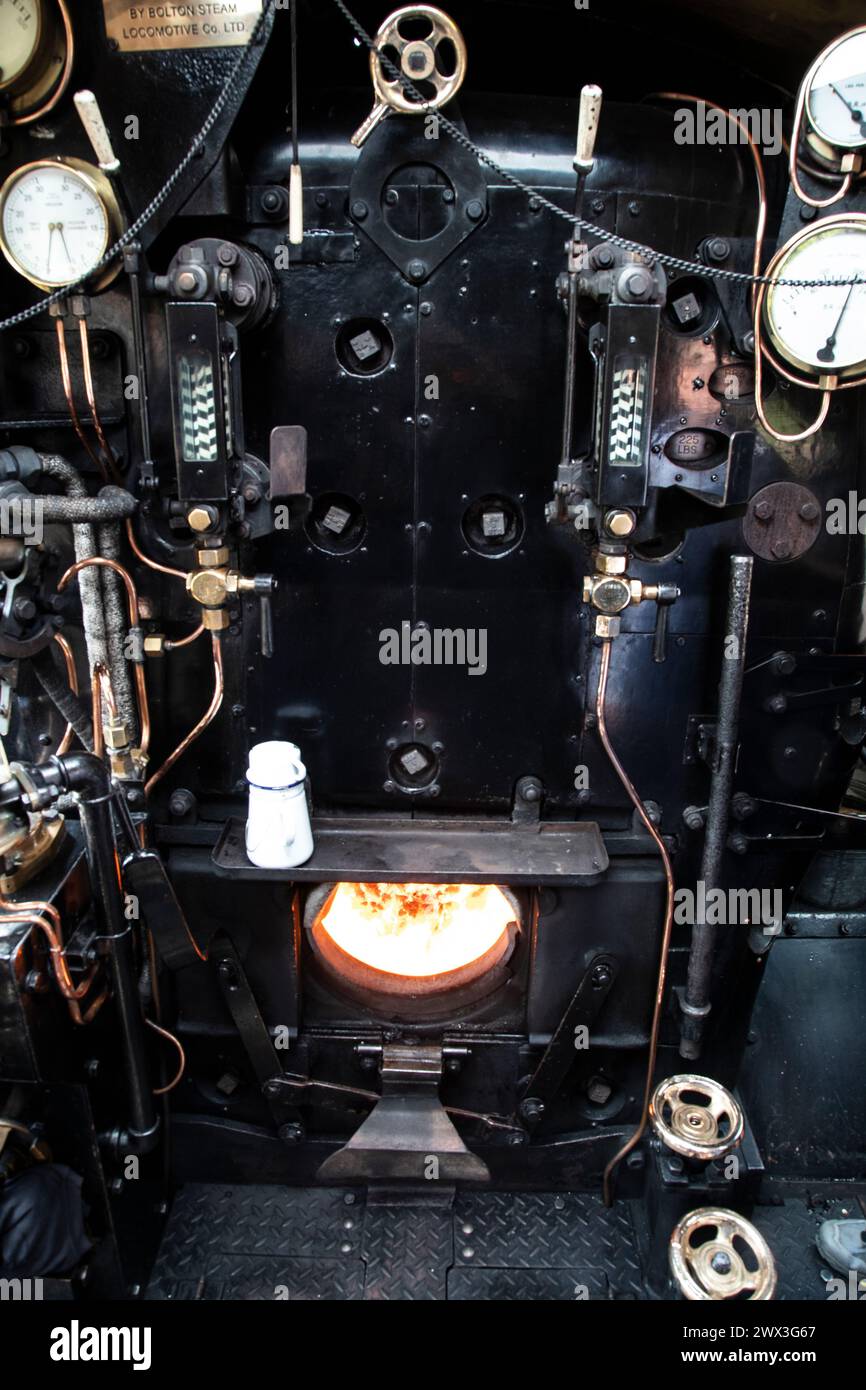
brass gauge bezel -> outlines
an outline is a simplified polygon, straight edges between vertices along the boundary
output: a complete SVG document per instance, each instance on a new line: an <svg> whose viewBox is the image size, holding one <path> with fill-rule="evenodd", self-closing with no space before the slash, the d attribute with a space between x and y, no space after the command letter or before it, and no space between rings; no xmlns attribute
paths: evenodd
<svg viewBox="0 0 866 1390"><path fill-rule="evenodd" d="M64 94L70 79L74 58L74 36L67 0L37 0L39 35L32 57L23 70L5 83L0 80L0 89L8 98L10 123L14 125L28 124L39 119L51 111Z"/></svg>
<svg viewBox="0 0 866 1390"><path fill-rule="evenodd" d="M110 181L102 171L95 166L76 158L59 156L37 160L21 166L10 174L0 189L0 251L16 272L40 289L51 292L79 282L78 278L67 282L48 282L38 279L21 264L8 244L4 229L5 208L10 194L25 176L39 169L63 169L78 177L103 206L106 218L106 237L98 256L97 262L124 231L125 222L118 200ZM107 266L93 279L87 274L80 278L94 292L105 288L119 274L120 258Z"/></svg>
<svg viewBox="0 0 866 1390"><path fill-rule="evenodd" d="M766 270L765 275L771 278L813 278L786 274L786 266L791 258L806 242L833 232L853 229L863 235L866 249L866 214L851 212L828 217L807 225L778 250ZM801 359L790 350L773 322L772 307L776 286L761 286L760 303L764 329L776 353L789 365L804 373L809 380L800 384L825 386L830 377L829 373ZM859 361L832 373L832 378L845 386L858 385L861 379L866 379L866 356ZM780 365L764 346L764 350L772 365L791 381L798 381ZM864 254L864 272L866 272L866 254Z"/></svg>
<svg viewBox="0 0 866 1390"><path fill-rule="evenodd" d="M822 129L812 114L811 103L814 83L820 69L835 50L858 35L866 35L866 25L859 25L847 31L825 47L818 55L809 69L803 81L803 88L805 93L804 110L808 126L807 140L817 152L830 162L838 162L840 152L857 152L866 150L866 138L861 136L847 140L833 139Z"/></svg>

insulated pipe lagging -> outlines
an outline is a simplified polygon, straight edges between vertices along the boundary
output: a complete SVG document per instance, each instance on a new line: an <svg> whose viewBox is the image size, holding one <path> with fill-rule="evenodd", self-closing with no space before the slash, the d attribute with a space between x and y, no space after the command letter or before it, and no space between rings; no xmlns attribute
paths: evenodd
<svg viewBox="0 0 866 1390"><path fill-rule="evenodd" d="M129 621L127 611L127 596L120 576L111 569L103 568L101 572L105 625L111 680L119 712L128 732L131 744L136 745L139 737L138 714L125 648L129 632ZM120 527L118 521L109 524L99 525L98 536L100 554L105 558L120 561Z"/></svg>
<svg viewBox="0 0 866 1390"><path fill-rule="evenodd" d="M89 670L90 674L97 664L108 665L108 657L100 576L94 568L81 572L79 587L82 606L83 625ZM40 454L39 458L44 476L57 479L68 498L91 501L88 492L79 474L61 456ZM77 561L91 558L97 554L96 538L93 525L89 522L72 524L74 550Z"/></svg>
<svg viewBox="0 0 866 1390"><path fill-rule="evenodd" d="M65 720L73 729L87 750L93 750L93 725L89 713L80 698L71 691L55 665L50 648L45 648L31 658L32 668L43 690Z"/></svg>

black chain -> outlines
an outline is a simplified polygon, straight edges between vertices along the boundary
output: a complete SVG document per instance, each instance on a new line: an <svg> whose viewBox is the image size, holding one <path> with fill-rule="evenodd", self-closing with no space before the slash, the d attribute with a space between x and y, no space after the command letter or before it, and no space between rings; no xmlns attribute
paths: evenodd
<svg viewBox="0 0 866 1390"><path fill-rule="evenodd" d="M424 98L408 77L395 66L351 13L343 0L333 1L363 43L377 55L383 67L423 111L434 114L441 127L459 144L492 170L496 175L522 192L539 206L576 228L631 253L638 254L651 263L658 263L675 270L733 283L784 286L807 288L854 285L866 283L863 278L814 280L787 279L709 267L701 263L663 253L649 246L617 235L567 211L505 169L477 146L453 123Z"/></svg>
<svg viewBox="0 0 866 1390"><path fill-rule="evenodd" d="M0 321L0 331L15 327L37 316L75 292L83 289L92 278L118 258L129 244L134 241L163 205L195 158L232 98L251 61L274 4L274 0L264 0L263 8L248 41L239 55L222 90L183 158L144 210L92 268L78 281L60 288L28 308Z"/></svg>

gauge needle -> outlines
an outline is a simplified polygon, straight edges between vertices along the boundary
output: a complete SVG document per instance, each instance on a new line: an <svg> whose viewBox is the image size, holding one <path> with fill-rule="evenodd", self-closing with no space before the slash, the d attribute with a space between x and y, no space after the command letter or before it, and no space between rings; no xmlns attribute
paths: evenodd
<svg viewBox="0 0 866 1390"><path fill-rule="evenodd" d="M56 229L55 224L52 222L48 224L48 230L49 234L46 261L46 272L50 273L51 262L53 242L54 233Z"/></svg>
<svg viewBox="0 0 866 1390"><path fill-rule="evenodd" d="M67 246L63 232L63 223L57 223L57 228L63 248L70 266L72 265L71 257Z"/></svg>
<svg viewBox="0 0 866 1390"><path fill-rule="evenodd" d="M835 325L824 346L817 351L816 356L819 361L831 363L834 359L836 336L849 303L855 284L852 282L848 289L843 305Z"/></svg>
<svg viewBox="0 0 866 1390"><path fill-rule="evenodd" d="M860 125L860 133L866 137L866 124L864 124L862 111L851 104L843 94L833 83L828 83L829 87L839 99L847 108L853 120Z"/></svg>

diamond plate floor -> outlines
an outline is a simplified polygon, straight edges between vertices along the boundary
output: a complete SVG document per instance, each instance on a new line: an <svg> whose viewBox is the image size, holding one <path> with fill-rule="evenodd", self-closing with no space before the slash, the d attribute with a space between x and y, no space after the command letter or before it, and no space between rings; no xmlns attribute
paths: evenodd
<svg viewBox="0 0 866 1390"><path fill-rule="evenodd" d="M177 1195L147 1293L150 1298L188 1300L252 1299L411 1300L570 1300L644 1297L635 1231L628 1203L607 1212L598 1197L583 1194L459 1193L450 1204L407 1205L368 1200L361 1191L190 1183Z"/></svg>
<svg viewBox="0 0 866 1390"><path fill-rule="evenodd" d="M561 1301L647 1298L640 1253L643 1207L635 1202L620 1202L607 1211L595 1194L464 1192L420 1205L368 1197L364 1190L189 1184L178 1192L147 1293L148 1298L186 1300L432 1300ZM824 1217L861 1214L855 1198L838 1195L838 1188L827 1196L770 1195L751 1217L769 1241L779 1272L777 1299L825 1300L828 1274L813 1245L818 1224Z"/></svg>

